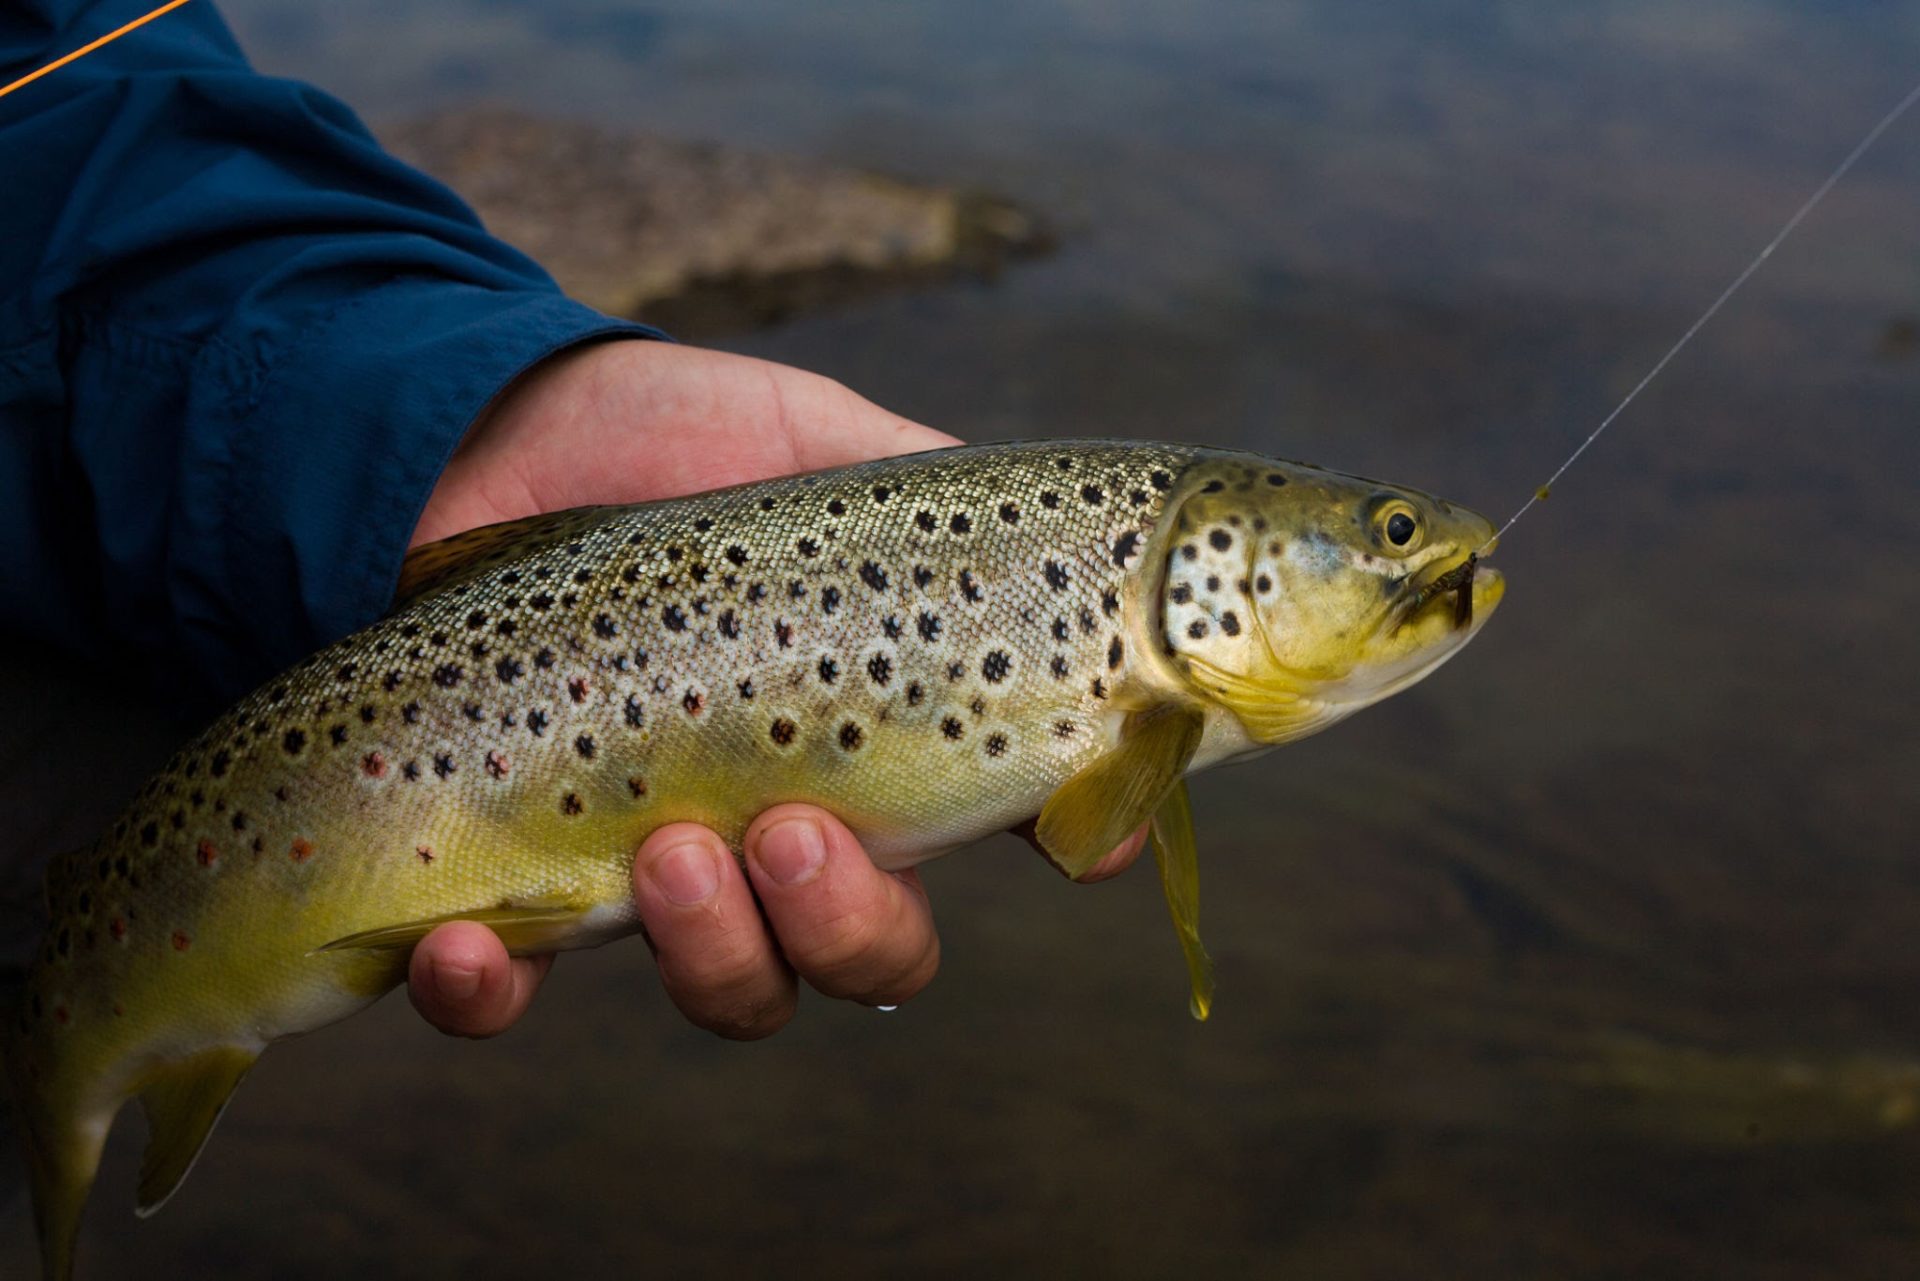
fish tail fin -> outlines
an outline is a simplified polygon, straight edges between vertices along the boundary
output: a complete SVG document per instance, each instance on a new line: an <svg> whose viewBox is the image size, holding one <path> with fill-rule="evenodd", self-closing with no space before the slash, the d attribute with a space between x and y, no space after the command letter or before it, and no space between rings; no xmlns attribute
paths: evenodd
<svg viewBox="0 0 1920 1281"><path fill-rule="evenodd" d="M97 1116L83 1115L78 1108L62 1108L53 1104L48 1094L36 1087L18 1041L8 1047L6 1067L13 1087L13 1123L24 1157L41 1254L43 1281L70 1281L82 1213L95 1179L112 1112Z"/></svg>

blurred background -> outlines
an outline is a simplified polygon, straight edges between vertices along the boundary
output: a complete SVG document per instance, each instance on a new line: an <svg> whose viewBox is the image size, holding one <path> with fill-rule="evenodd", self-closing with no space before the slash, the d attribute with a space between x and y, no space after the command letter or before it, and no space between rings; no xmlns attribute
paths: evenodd
<svg viewBox="0 0 1920 1281"><path fill-rule="evenodd" d="M1189 1021L1179 953L1151 872L1082 891L1004 839L927 868L947 955L935 987L894 1015L815 1000L771 1043L731 1046L681 1023L637 943L565 958L525 1023L488 1045L440 1039L398 999L266 1057L179 1198L149 1224L125 1214L141 1127L127 1120L111 1145L82 1256L93 1276L339 1277L715 1276L1896 1277L1920 1267L1920 754L1914 631L1920 612L1920 115L1901 124L1499 552L1509 600L1475 646L1428 683L1316 739L1196 781L1207 934L1221 971L1213 1021ZM757 158L988 196L1025 251L956 272L901 272L896 287L783 294L768 307L686 313L705 341L830 374L891 408L974 440L1062 434L1184 439L1260 450L1422 486L1503 519L1624 393L1920 71L1920 18L1908 4L1701 0L1486 4L1483 0L909 0L792 4L759 0L228 0L223 9L260 66L337 92L382 130L428 147L476 105L617 143L631 129ZM4 670L9 841L51 850L89 837L173 745L179 726L43 665ZM0 1218L0 1275L31 1272L25 1206ZM590 202L594 167L569 166Z"/></svg>

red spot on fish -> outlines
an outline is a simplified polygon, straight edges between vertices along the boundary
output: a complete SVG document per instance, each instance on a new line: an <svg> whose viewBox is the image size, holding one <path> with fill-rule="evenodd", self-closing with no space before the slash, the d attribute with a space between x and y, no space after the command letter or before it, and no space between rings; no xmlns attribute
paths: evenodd
<svg viewBox="0 0 1920 1281"><path fill-rule="evenodd" d="M123 1005L119 1002L115 1002L111 1010L115 1016L124 1016L125 1011Z"/></svg>
<svg viewBox="0 0 1920 1281"><path fill-rule="evenodd" d="M198 843L197 852L197 860L202 867L212 867L217 861L219 856L216 848L210 839L203 839Z"/></svg>
<svg viewBox="0 0 1920 1281"><path fill-rule="evenodd" d="M435 859L435 855L429 846L425 845L421 845L416 848L416 855L423 864L431 864Z"/></svg>
<svg viewBox="0 0 1920 1281"><path fill-rule="evenodd" d="M310 841L303 838L295 838L291 845L291 857L296 862L305 862L313 855L314 848Z"/></svg>
<svg viewBox="0 0 1920 1281"><path fill-rule="evenodd" d="M362 760L362 770L369 778L383 778L387 771L387 763L383 755L377 751L368 753Z"/></svg>
<svg viewBox="0 0 1920 1281"><path fill-rule="evenodd" d="M54 1017L58 1023L65 1025L70 1022L70 1015L66 1006L57 1006L54 1011Z"/></svg>
<svg viewBox="0 0 1920 1281"><path fill-rule="evenodd" d="M175 931L171 936L171 944L176 951L185 952L191 947L191 939L185 932Z"/></svg>
<svg viewBox="0 0 1920 1281"><path fill-rule="evenodd" d="M503 753L496 751L489 751L486 756L485 767L488 774L496 779L505 777L511 769L509 758Z"/></svg>
<svg viewBox="0 0 1920 1281"><path fill-rule="evenodd" d="M128 932L127 922L122 917L115 917L110 921L109 930L115 941L124 941Z"/></svg>
<svg viewBox="0 0 1920 1281"><path fill-rule="evenodd" d="M575 703L584 702L590 690L590 685L587 679L583 677L576 677L569 680L568 685L569 694Z"/></svg>

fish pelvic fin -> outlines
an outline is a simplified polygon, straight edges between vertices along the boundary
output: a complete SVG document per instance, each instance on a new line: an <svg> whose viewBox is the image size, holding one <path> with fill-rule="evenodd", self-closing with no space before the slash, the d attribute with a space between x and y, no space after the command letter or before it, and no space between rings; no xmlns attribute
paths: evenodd
<svg viewBox="0 0 1920 1281"><path fill-rule="evenodd" d="M490 927L515 956L555 950L572 933L589 909L573 903L544 902L459 912L357 932L321 945L315 952L382 951L412 948L437 927L456 921L471 921Z"/></svg>
<svg viewBox="0 0 1920 1281"><path fill-rule="evenodd" d="M142 1219L153 1215L171 1198L192 1168L214 1126L227 1107L235 1088L258 1058L258 1050L220 1045L156 1070L139 1093L150 1135L140 1170L135 1213Z"/></svg>
<svg viewBox="0 0 1920 1281"><path fill-rule="evenodd" d="M1036 823L1036 839L1052 862L1074 880L1085 876L1130 833L1146 822L1181 779L1200 742L1205 719L1197 709L1170 704L1131 716L1122 731L1120 747L1071 776L1046 802Z"/></svg>

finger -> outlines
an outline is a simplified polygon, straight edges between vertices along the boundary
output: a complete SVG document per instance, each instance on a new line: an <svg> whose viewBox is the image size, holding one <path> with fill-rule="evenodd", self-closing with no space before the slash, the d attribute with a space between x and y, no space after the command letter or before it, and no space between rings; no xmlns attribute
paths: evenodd
<svg viewBox="0 0 1920 1281"><path fill-rule="evenodd" d="M474 1038L492 1037L512 1026L526 1010L554 959L551 955L511 958L497 934L475 922L454 922L436 928L415 947L409 966L409 996L416 1009L428 1022L446 1034Z"/></svg>
<svg viewBox="0 0 1920 1281"><path fill-rule="evenodd" d="M756 1039L774 1033L792 1017L798 997L794 975L779 953L738 862L714 833L698 825L682 822L658 830L642 844L634 865L634 897L655 952L662 981L671 1000L692 1023L731 1039Z"/></svg>
<svg viewBox="0 0 1920 1281"><path fill-rule="evenodd" d="M791 967L823 994L879 1005L896 1005L921 991L938 967L939 945L925 891L914 873L888 873L877 869L845 826L824 811L801 805L780 805L761 815L749 829L745 840L749 877Z"/></svg>
<svg viewBox="0 0 1920 1281"><path fill-rule="evenodd" d="M1086 874L1078 878L1078 883L1087 884L1104 880L1117 875L1132 865L1146 848L1150 829L1148 825L1142 825L1105 856ZM1048 852L1040 845L1035 831L1036 821L1030 820L1010 830L1025 840L1044 857Z"/></svg>

